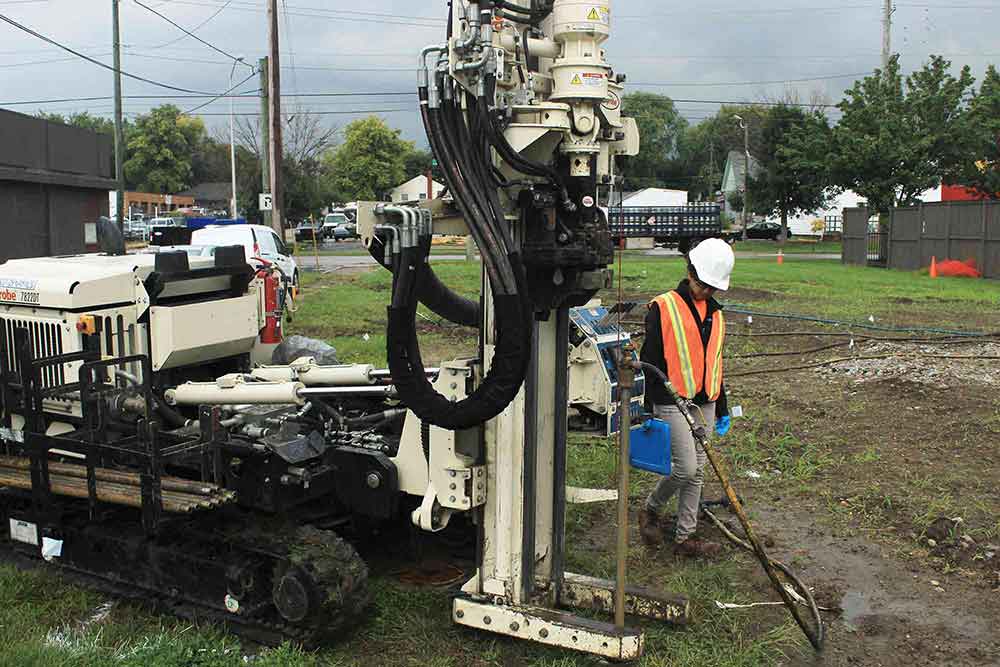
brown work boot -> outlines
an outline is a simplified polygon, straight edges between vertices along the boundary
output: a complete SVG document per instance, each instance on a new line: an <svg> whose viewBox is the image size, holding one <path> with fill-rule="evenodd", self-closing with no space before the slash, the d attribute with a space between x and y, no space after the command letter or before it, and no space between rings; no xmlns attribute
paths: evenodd
<svg viewBox="0 0 1000 667"><path fill-rule="evenodd" d="M661 545L664 540L664 534L660 522L660 517L654 512L648 508L642 508L639 513L639 529L640 535L644 544L651 547Z"/></svg>
<svg viewBox="0 0 1000 667"><path fill-rule="evenodd" d="M711 558L717 556L721 553L722 549L721 545L707 540L695 537L690 537L684 541L674 544L674 550L676 554L683 556L695 558Z"/></svg>

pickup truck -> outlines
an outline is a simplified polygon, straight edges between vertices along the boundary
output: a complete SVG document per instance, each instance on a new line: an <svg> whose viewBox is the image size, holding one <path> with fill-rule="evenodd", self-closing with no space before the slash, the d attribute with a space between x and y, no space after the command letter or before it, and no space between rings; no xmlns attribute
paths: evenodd
<svg viewBox="0 0 1000 667"><path fill-rule="evenodd" d="M675 247L684 252L706 238L721 238L732 244L740 234L724 232L722 228L721 207L716 204L689 204L682 206L650 207L613 207L609 209L602 209L608 217L612 238L617 246L623 238L653 238L656 244L668 247Z"/></svg>

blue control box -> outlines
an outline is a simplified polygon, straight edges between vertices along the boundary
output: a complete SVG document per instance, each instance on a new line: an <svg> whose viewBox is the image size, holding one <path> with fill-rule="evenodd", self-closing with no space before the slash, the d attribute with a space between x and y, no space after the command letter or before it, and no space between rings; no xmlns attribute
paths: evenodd
<svg viewBox="0 0 1000 667"><path fill-rule="evenodd" d="M669 476L671 470L671 452L670 429L669 423L652 417L641 424L631 427L630 460L632 467Z"/></svg>

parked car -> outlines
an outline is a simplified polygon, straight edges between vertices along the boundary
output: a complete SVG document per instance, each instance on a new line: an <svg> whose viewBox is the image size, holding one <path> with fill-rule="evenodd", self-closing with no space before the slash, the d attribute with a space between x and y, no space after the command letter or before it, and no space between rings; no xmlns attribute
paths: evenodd
<svg viewBox="0 0 1000 667"><path fill-rule="evenodd" d="M777 240L781 237L782 228L781 224L774 222L760 222L751 224L747 228L747 238L752 239L760 239ZM788 231L786 239L792 237L791 231Z"/></svg>
<svg viewBox="0 0 1000 667"><path fill-rule="evenodd" d="M251 265L258 265L260 259L276 264L285 276L289 287L297 287L299 283L299 271L291 251L273 230L268 226L238 224L240 225L213 225L194 231L191 240L191 246L211 249L222 246L242 245L245 249L247 260ZM213 254L215 250L201 250L202 254ZM194 251L188 250L189 254Z"/></svg>
<svg viewBox="0 0 1000 667"><path fill-rule="evenodd" d="M332 238L336 239L334 232L337 226L349 223L348 218L342 212L334 211L325 215L322 227L327 238Z"/></svg>
<svg viewBox="0 0 1000 667"><path fill-rule="evenodd" d="M132 218L123 220L125 238L128 240L145 241L149 240L149 226L143 219Z"/></svg>
<svg viewBox="0 0 1000 667"><path fill-rule="evenodd" d="M344 240L352 240L360 238L355 224L349 223L345 223L335 226L332 233L335 241L338 242Z"/></svg>
<svg viewBox="0 0 1000 667"><path fill-rule="evenodd" d="M303 243L312 243L315 238L315 242L322 242L326 236L321 222L302 221L295 229L295 236L296 242Z"/></svg>

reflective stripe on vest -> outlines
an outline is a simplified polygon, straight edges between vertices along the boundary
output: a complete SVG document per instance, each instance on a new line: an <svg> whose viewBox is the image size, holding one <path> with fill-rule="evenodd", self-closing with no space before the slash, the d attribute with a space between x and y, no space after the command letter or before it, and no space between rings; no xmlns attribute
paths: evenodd
<svg viewBox="0 0 1000 667"><path fill-rule="evenodd" d="M674 290L658 297L654 301L659 306L664 355L670 381L681 396L691 399L704 389L710 401L718 399L723 381L722 351L724 346L725 324L721 311L715 311L708 347L703 344L697 321L684 299Z"/></svg>

